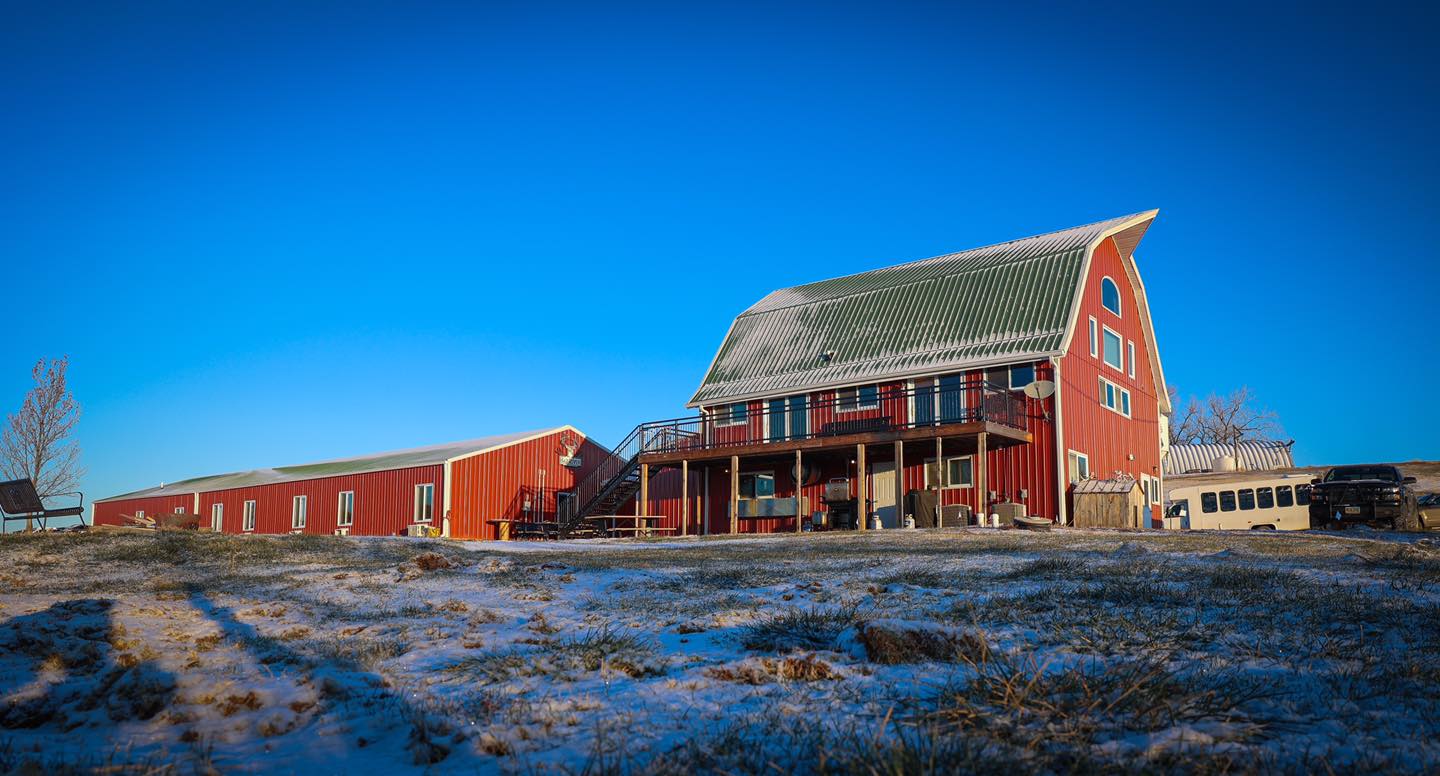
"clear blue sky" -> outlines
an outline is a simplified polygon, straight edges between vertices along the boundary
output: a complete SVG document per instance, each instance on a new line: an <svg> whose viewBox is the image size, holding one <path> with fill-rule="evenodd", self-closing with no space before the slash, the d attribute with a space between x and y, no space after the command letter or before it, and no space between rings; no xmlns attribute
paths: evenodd
<svg viewBox="0 0 1440 776"><path fill-rule="evenodd" d="M612 444L638 421L680 414L733 316L771 289L1153 208L1163 211L1139 252L1168 378L1189 395L1249 386L1280 415L1304 463L1440 458L1440 288L1437 282L1435 18L1369 6L1352 11L1208 5L1176 16L1162 7L994 10L896 4L767 7L667 5L180 4L111 5L7 3L0 24L0 246L7 289L0 349L0 404L18 407L36 357L68 354L84 418L80 434L92 498L193 475L390 449L570 422Z"/></svg>

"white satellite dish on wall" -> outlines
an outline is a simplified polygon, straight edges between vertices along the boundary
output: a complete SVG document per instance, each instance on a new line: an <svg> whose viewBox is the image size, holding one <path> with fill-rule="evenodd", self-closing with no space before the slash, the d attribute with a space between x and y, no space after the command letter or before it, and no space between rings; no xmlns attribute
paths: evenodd
<svg viewBox="0 0 1440 776"><path fill-rule="evenodd" d="M1037 399L1044 399L1053 395L1056 387L1054 381L1044 380L1037 380L1026 385L1023 389L1024 395L1030 398Z"/></svg>

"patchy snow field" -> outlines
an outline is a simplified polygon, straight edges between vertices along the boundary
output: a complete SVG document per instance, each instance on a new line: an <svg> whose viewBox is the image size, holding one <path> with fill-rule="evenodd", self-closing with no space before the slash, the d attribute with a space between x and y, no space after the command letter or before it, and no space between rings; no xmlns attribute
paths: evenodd
<svg viewBox="0 0 1440 776"><path fill-rule="evenodd" d="M974 530L637 542L509 544L317 537L240 537L182 533L7 536L0 543L0 771L393 773L397 771L567 773L724 772L1436 772L1440 767L1440 542L1422 535L1056 531L1048 534Z"/></svg>

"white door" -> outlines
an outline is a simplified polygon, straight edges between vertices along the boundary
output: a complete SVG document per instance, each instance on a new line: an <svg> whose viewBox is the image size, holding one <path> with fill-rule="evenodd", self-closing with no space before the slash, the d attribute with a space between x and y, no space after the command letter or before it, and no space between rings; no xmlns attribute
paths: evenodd
<svg viewBox="0 0 1440 776"><path fill-rule="evenodd" d="M212 532L222 532L223 522L223 504L217 503L212 506Z"/></svg>
<svg viewBox="0 0 1440 776"><path fill-rule="evenodd" d="M873 500L873 511L879 515L884 528L890 529L899 527L895 488L896 487L894 462L877 462L871 466L871 482L869 491Z"/></svg>

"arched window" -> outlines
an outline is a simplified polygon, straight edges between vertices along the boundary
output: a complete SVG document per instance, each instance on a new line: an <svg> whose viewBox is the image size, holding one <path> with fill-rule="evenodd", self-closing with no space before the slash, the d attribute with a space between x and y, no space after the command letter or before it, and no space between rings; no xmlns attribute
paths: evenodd
<svg viewBox="0 0 1440 776"><path fill-rule="evenodd" d="M1105 308L1118 316L1121 315L1121 305L1120 296L1117 284L1108 276L1102 279L1102 304Z"/></svg>

